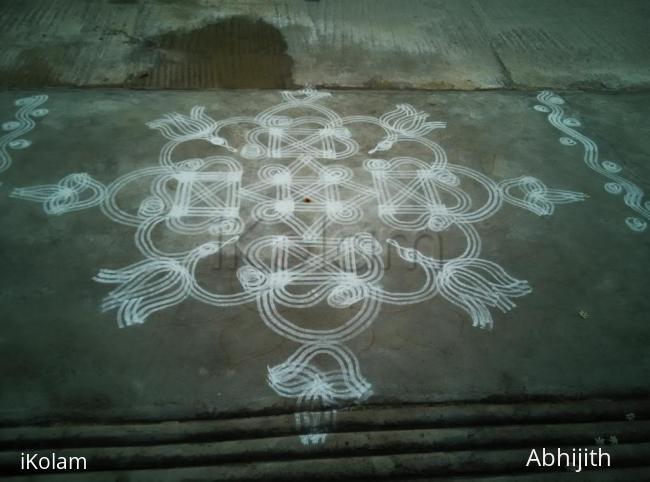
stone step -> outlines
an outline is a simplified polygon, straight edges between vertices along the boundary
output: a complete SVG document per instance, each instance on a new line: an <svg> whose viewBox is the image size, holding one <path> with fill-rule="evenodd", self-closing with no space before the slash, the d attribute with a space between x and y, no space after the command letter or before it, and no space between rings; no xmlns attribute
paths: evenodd
<svg viewBox="0 0 650 482"><path fill-rule="evenodd" d="M632 398L628 399L603 399L548 402L500 403L417 404L396 407L367 405L362 407L351 407L337 410L333 426L327 431L362 431L496 425L576 423L583 422L626 421L626 414L634 414L635 420L650 419L650 398ZM123 419L89 423L39 424L15 426L8 425L0 426L0 450L23 448L96 446L105 445L137 445L207 441L233 440L299 434L294 424L295 413L286 414L194 420L154 421L140 422Z"/></svg>
<svg viewBox="0 0 650 482"><path fill-rule="evenodd" d="M295 427L293 414L214 420L147 423L74 424L53 426L5 427L0 430L0 473L21 477L20 452L86 457L90 472L42 475L48 480L114 480L122 473L129 481L204 480L330 480L338 478L387 478L490 475L524 477L534 469L524 467L532 448L597 448L597 440L612 457L612 468L607 471L616 481L623 469L629 474L647 474L650 469L650 399L594 400L544 403L425 405L338 410L324 443L309 443L308 430L301 434ZM537 476L560 475L562 471L546 469ZM646 480L635 476L629 480Z"/></svg>

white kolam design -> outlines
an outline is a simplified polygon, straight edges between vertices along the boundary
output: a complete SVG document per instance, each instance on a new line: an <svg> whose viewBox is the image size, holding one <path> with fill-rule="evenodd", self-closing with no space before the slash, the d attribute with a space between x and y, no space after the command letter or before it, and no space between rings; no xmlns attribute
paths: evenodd
<svg viewBox="0 0 650 482"><path fill-rule="evenodd" d="M540 180L528 176L496 182L476 170L450 163L443 148L432 139L432 133L446 124L427 120L428 115L405 103L380 117L362 116L342 117L322 104L331 94L310 89L282 93L283 102L253 117L235 117L217 121L206 115L204 107L194 107L188 116L173 113L149 124L167 139L157 165L133 171L105 186L85 174L74 174L52 185L15 189L13 197L41 202L47 214L60 214L99 205L107 218L135 229L135 244L143 259L131 266L101 269L94 280L114 286L103 303L103 310L115 310L120 327L143 323L154 313L191 299L217 307L255 304L263 323L278 335L296 343L295 353L268 369L268 385L279 395L297 400L296 422L304 443L320 443L335 420L335 407L365 400L373 391L348 343L373 324L383 305L411 305L440 296L466 312L474 327L489 328L493 326L492 308L506 312L515 306L513 300L532 291L527 282L514 277L496 263L481 257L481 240L475 225L494 215L506 202L539 215L551 215L556 205L583 200L583 194L547 188ZM437 259L391 239L380 239L355 227L372 215L389 227L403 232L453 232L462 240L458 255ZM201 283L201 268L229 244L242 253L243 265L236 271L235 292L220 293ZM412 289L389 291L384 254L396 253L399 262L418 268L420 285ZM213 145L216 151L213 157L173 160L175 149L184 143L201 140ZM413 157L376 156L409 142L428 154L426 161ZM175 235L187 249L172 251L156 242L162 229ZM376 145L365 146L365 156L354 134L359 128L377 131ZM316 307L332 315L319 328L303 310ZM265 234L245 243L246 228L255 222L265 225ZM247 129L238 146L226 133L231 125ZM137 207L124 205L143 185L147 190ZM256 170L256 179L248 183L239 157ZM353 155L360 170L351 170Z"/></svg>
<svg viewBox="0 0 650 482"><path fill-rule="evenodd" d="M57 184L14 189L9 196L43 203L45 213L52 215L58 215L77 210L81 210L98 205L105 195L105 186L83 173L77 173L66 176Z"/></svg>
<svg viewBox="0 0 650 482"><path fill-rule="evenodd" d="M48 95L36 95L34 96L17 99L14 103L18 109L15 115L15 119L2 123L1 128L4 133L0 138L0 173L6 171L12 165L12 158L8 150L14 150L25 149L31 145L31 141L21 137L31 131L35 126L34 118L39 118L48 114L48 109L40 107L48 99Z"/></svg>
<svg viewBox="0 0 650 482"><path fill-rule="evenodd" d="M575 129L582 125L578 119L571 117L566 117L562 106L566 103L561 97L551 91L543 91L536 97L540 103L534 107L537 111L546 113L549 123L560 131L564 136L559 138L559 142L566 146L582 145L584 150L583 161L589 168L608 179L603 186L606 192L613 195L622 195L624 203L631 209L636 212L637 216L630 216L625 219L625 223L632 231L641 232L646 230L650 219L650 200L644 199L644 192L639 186L622 175L623 167L614 161L608 160L600 161L598 145L591 139Z"/></svg>

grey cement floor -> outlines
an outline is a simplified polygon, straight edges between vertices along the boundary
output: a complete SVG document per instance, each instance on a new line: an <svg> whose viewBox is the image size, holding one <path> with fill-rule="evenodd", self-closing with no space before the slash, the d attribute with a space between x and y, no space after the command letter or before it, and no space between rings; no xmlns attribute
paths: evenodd
<svg viewBox="0 0 650 482"><path fill-rule="evenodd" d="M647 286L650 229L635 233L649 217L650 94L649 3L642 0L455 1L304 0L27 0L0 3L0 343L0 476L17 473L18 453L46 446L89 453L92 473L44 475L42 480L330 480L335 475L360 479L461 476L465 480L576 480L576 473L530 473L522 468L529 447L571 443L589 446L616 433L621 445L608 444L616 470L587 472L581 480L646 480L649 476L650 303ZM201 104L215 121L256 115L282 101L280 89L299 89L307 84L334 95L317 101L351 123L318 133L329 145L287 136L278 118L284 150L310 151L320 166L338 164L350 169L355 183L341 197L364 214L351 224L330 224L326 235L353 239L356 270L381 247L381 278L368 285L341 276L315 308L282 307L275 315L261 305L270 288L288 280L250 270L249 245L292 231L285 225L255 221L262 198L274 199L273 188L257 191L267 163L287 164L297 156L255 158L248 134L255 124L238 121L223 127L218 136L196 132L174 150L174 161L195 159L166 171L157 168L166 137L145 124ZM193 186L196 159L226 155L233 161L210 161L223 170L205 180L237 185L238 172L222 175L235 164L242 173L239 211L246 228L216 255L195 248L213 249L224 237L205 229L191 235L170 229L190 230L205 217L183 217L180 185ZM418 168L422 184L410 199L433 223L418 233L391 226L391 203L376 198L385 164L366 160L414 157L431 166L445 153L452 171ZM364 301L381 299L378 312L344 344L321 344L311 366L277 371L301 345L278 331L280 315L294 322L299 336L343 325ZM143 241L164 251L192 250L196 266L164 260L160 272L177 275L166 285L151 262L126 284L121 313L101 306L115 285L92 280L143 260ZM314 220L325 208L340 216L340 203L320 200L336 191L327 177L294 196L300 219ZM175 286L179 294L166 308L147 314L146 323L120 328L117 321L146 310L128 297L140 282L154 286L146 300L165 298ZM116 195L116 205L132 214L130 224L116 221L102 189L131 172L156 168ZM443 229L445 209L466 199L470 211L491 199L500 205L488 215ZM436 281L436 296L396 305L382 292L413 292L425 285L425 265ZM205 303L194 288L178 288L178 278L219 293L247 293L246 303ZM88 173L104 204L55 215L44 211L90 199L86 177L66 177L72 173ZM459 256L473 228L480 258L446 271L436 260ZM516 302L509 312L487 306L493 329L473 328L469 305L484 317L486 304ZM380 118L398 104L406 104L445 124L421 136L431 125L404 106L397 117ZM136 235L162 209L173 220L144 239ZM418 250L418 265L401 257L388 238ZM279 387L290 390L305 381L302 395L280 396ZM557 92L567 103L560 106L550 94L536 100L543 88ZM378 146L391 129L411 133ZM425 137L441 146L437 154L421 142ZM300 117L311 111L303 105L287 114ZM346 144L355 153L332 160ZM291 286L291 290L310 296L309 286ZM530 210L550 208L555 212L542 217ZM368 231L379 244L354 235ZM187 131L204 126L181 120ZM339 389L331 404L321 399ZM13 102L40 93L45 98Z"/></svg>
<svg viewBox="0 0 650 482"><path fill-rule="evenodd" d="M0 8L3 49L0 55L0 86L23 87L62 85L91 86L135 86L153 88L279 88L304 85L356 88L399 88L468 90L510 88L533 89L541 87L596 90L647 89L650 84L649 34L647 26L650 4L643 0L607 2L600 0L564 1L481 0L427 1L324 0L320 1L286 0L200 0L177 2L162 0L106 0L89 2L81 0L29 0L3 3Z"/></svg>
<svg viewBox="0 0 650 482"><path fill-rule="evenodd" d="M72 172L85 172L106 185L129 171L156 165L165 138L144 124L173 111L187 114L193 105L203 105L214 119L253 115L282 101L278 91L142 92L123 90L6 91L0 94L0 120L9 121L15 113L14 99L46 92L48 112L25 137L34 143L26 149L9 151L14 163L0 177L0 276L1 422L14 424L48 420L165 419L295 409L295 399L279 397L267 384L267 369L285 360L298 345L273 333L262 322L255 303L232 307L213 307L192 299L153 314L144 324L118 329L115 310L102 313L99 306L111 287L91 280L101 268L121 268L143 258L134 245L134 228L111 222L97 207L56 216L46 214L40 204L8 196L14 188L55 183ZM493 308L494 329L474 329L466 312L440 297L405 306L384 305L371 326L348 343L373 391L364 404L378 404L478 400L518 400L533 397L578 397L623 396L646 393L650 371L647 276L650 259L648 232L632 232L623 220L633 214L620 198L604 191L604 178L584 165L582 146L564 146L543 112L534 111L536 93L429 93L340 91L320 102L343 116L358 115L378 116L405 102L448 125L429 134L446 152L450 163L473 169L496 181L527 175L540 179L550 188L588 193L587 201L557 205L554 214L542 217L505 203L494 216L475 225L482 241L482 257L499 263L512 277L529 281L532 293L514 300L518 306L505 314ZM579 130L599 145L601 159L619 162L625 176L647 190L650 186L650 129L645 121L650 104L650 95L564 93L566 114L583 122ZM259 163L203 141L192 141L178 155L189 158L228 154L242 164L244 184L255 182ZM373 185L362 163L381 136L366 129L358 134L359 153L335 163L350 166L358 183ZM223 263L200 275L212 286L236 292L239 288L229 246ZM363 220L337 234L367 230L383 241L398 231L380 223L372 203L365 206ZM383 283L391 287L415 287L419 280L393 252L393 265L386 269ZM449 231L433 235L418 246L425 253L454 252L460 242L457 233ZM332 320L333 311L325 306L300 319L313 328ZM425 156L421 148L400 145L380 154L385 160L400 155ZM134 211L150 189L145 184L119 201ZM270 226L251 224L239 241L244 244L272 231ZM229 142L240 149L245 128L241 125L228 133ZM187 240L168 232L161 239L170 247L185 246ZM480 199L480 189L470 186L468 192Z"/></svg>

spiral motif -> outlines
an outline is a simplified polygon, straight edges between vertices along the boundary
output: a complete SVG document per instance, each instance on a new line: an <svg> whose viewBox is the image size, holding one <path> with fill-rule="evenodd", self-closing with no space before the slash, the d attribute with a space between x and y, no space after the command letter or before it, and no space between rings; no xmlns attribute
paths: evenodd
<svg viewBox="0 0 650 482"><path fill-rule="evenodd" d="M618 183L614 182L608 182L604 185L605 191L611 194L620 194L623 190L622 186Z"/></svg>
<svg viewBox="0 0 650 482"><path fill-rule="evenodd" d="M264 153L264 149L257 145L248 143L244 145L241 151L241 155L245 158L250 159L258 159L262 157Z"/></svg>
<svg viewBox="0 0 650 482"><path fill-rule="evenodd" d="M49 113L49 110L45 108L38 108L40 109L36 109L30 114L34 117L43 117Z"/></svg>
<svg viewBox="0 0 650 482"><path fill-rule="evenodd" d="M328 216L332 220L341 224L350 224L359 221L362 217L362 212L359 207L341 203L333 203L326 207Z"/></svg>
<svg viewBox="0 0 650 482"><path fill-rule="evenodd" d="M32 96L28 97L22 98L15 100L14 104L19 107L25 106L38 100L38 96Z"/></svg>
<svg viewBox="0 0 650 482"><path fill-rule="evenodd" d="M277 185L278 184L285 184L291 182L291 172L286 166L275 164L268 164L259 169L258 174L259 178L263 181L267 181Z"/></svg>
<svg viewBox="0 0 650 482"><path fill-rule="evenodd" d="M433 215L429 217L427 223L427 227L435 232L441 232L446 230L451 225L452 221L448 216Z"/></svg>
<svg viewBox="0 0 650 482"><path fill-rule="evenodd" d="M190 170L197 170L204 166L205 162L203 159L197 158L190 159L179 162L175 165L183 169Z"/></svg>
<svg viewBox="0 0 650 482"><path fill-rule="evenodd" d="M8 146L13 149L24 149L30 146L31 145L31 141L24 139L15 139L8 143Z"/></svg>
<svg viewBox="0 0 650 482"><path fill-rule="evenodd" d="M543 105L535 105L534 108L537 111L541 112L546 113L550 112L550 109L547 107Z"/></svg>
<svg viewBox="0 0 650 482"><path fill-rule="evenodd" d="M327 302L331 307L341 309L347 308L365 298L367 292L363 285L344 285L346 284L334 287L327 297Z"/></svg>
<svg viewBox="0 0 650 482"><path fill-rule="evenodd" d="M7 131L11 131L16 129L20 126L20 122L16 121L9 121L2 124L2 130Z"/></svg>
<svg viewBox="0 0 650 482"><path fill-rule="evenodd" d="M228 235L237 234L241 232L242 228L242 224L239 219L233 218L229 218L220 220L216 223L211 225L208 229L208 232L213 235Z"/></svg>
<svg viewBox="0 0 650 482"><path fill-rule="evenodd" d="M435 170L435 179L444 184L451 186L458 186L460 183L460 178L450 171L446 169Z"/></svg>
<svg viewBox="0 0 650 482"><path fill-rule="evenodd" d="M248 292L255 292L264 288L268 283L268 277L261 271L251 266L243 266L237 270L237 277L244 290Z"/></svg>
<svg viewBox="0 0 650 482"><path fill-rule="evenodd" d="M563 120L563 122L564 124L569 127L577 127L581 126L581 122L578 120L574 118L567 118Z"/></svg>
<svg viewBox="0 0 650 482"><path fill-rule="evenodd" d="M647 227L647 222L639 218L635 217L628 217L625 221L627 225L631 230L636 232L640 232L644 231Z"/></svg>
<svg viewBox="0 0 650 482"><path fill-rule="evenodd" d="M385 170L389 168L389 164L386 160L380 159L367 159L364 163L364 167L368 170L372 171L377 170Z"/></svg>
<svg viewBox="0 0 650 482"><path fill-rule="evenodd" d="M344 166L330 166L320 173L320 179L325 182L330 183L338 183L352 178L353 174L351 169Z"/></svg>
<svg viewBox="0 0 650 482"><path fill-rule="evenodd" d="M621 171L622 167L616 163L612 161L603 161L602 163L602 167L609 172L616 173Z"/></svg>
<svg viewBox="0 0 650 482"><path fill-rule="evenodd" d="M93 182L92 178L86 173L72 173L64 178L60 183L61 186L65 186L79 191L84 189L90 186Z"/></svg>
<svg viewBox="0 0 650 482"><path fill-rule="evenodd" d="M279 221L284 216L277 210L275 202L265 202L254 206L251 212L252 217L258 221L265 223L273 223Z"/></svg>
<svg viewBox="0 0 650 482"><path fill-rule="evenodd" d="M576 141L568 137L561 137L559 140L561 144L565 145L566 146L571 146L576 145Z"/></svg>
<svg viewBox="0 0 650 482"><path fill-rule="evenodd" d="M165 205L163 201L160 197L156 196L150 196L142 201L140 205L138 210L138 214L145 217L150 217L158 215L164 211Z"/></svg>
<svg viewBox="0 0 650 482"><path fill-rule="evenodd" d="M370 233L362 232L355 235L354 240L356 249L365 254L370 255L376 255L382 253L382 246Z"/></svg>
<svg viewBox="0 0 650 482"><path fill-rule="evenodd" d="M290 117L278 115L272 116L267 118L266 125L270 127L286 127L291 125L293 121Z"/></svg>

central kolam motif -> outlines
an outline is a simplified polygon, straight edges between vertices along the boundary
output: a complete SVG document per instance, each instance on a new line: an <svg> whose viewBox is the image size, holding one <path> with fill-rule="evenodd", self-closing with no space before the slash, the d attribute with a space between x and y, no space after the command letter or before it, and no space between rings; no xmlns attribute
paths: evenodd
<svg viewBox="0 0 650 482"><path fill-rule="evenodd" d="M296 399L299 409L325 412L296 414L297 424L306 443L322 442L327 425L332 423L336 406L362 401L372 394L372 383L364 377L354 352L345 344L365 331L379 315L382 305L409 305L440 297L463 309L475 327L489 328L494 324L490 309L509 310L515 306L513 299L530 293L528 282L514 278L495 262L481 257L481 239L475 225L496 214L505 202L541 216L552 214L556 205L584 200L584 194L547 188L541 180L528 176L497 182L473 169L449 162L443 148L431 138L435 130L444 128L446 123L429 121L428 115L405 103L382 116L341 116L323 104L330 94L310 89L282 92L283 102L253 117L240 116L217 121L207 115L203 107L194 107L188 116L175 113L148 124L168 140L161 150L158 165L129 172L106 186L84 173L71 174L56 184L16 189L11 196L43 203L46 213L59 214L99 206L109 220L135 228L135 243L143 259L128 267L101 269L94 280L115 286L103 302L104 310L116 310L120 327L143 323L153 314L190 298L219 308L254 303L266 327L298 345L293 354L268 369L268 385L280 396ZM456 257L436 258L391 239L378 239L367 231L341 235L340 226L351 230L363 220L366 212L373 212L384 225L398 231L442 233L454 228L464 240L464 247ZM199 267L229 244L235 244L245 262L236 271L238 292L218 293L200 283ZM400 260L417 267L421 284L412 291L391 291L386 288L385 250L395 250ZM362 167L373 184L361 183L344 160L361 155L354 129L370 125L384 132L365 156ZM208 239L179 252L159 245L154 231L167 229L179 236L202 236ZM217 151L213 157L173 160L179 145L199 140L209 142ZM149 193L135 210L118 204L119 193L148 179ZM333 317L329 327L311 328L300 310L317 307L346 314ZM414 143L431 154L426 160L404 156L390 157L390 151L406 143ZM252 222L268 226L274 232L244 244L242 237ZM235 146L225 133L232 126L247 128L243 145ZM244 167L256 170L257 181L244 183ZM476 202L471 193L481 189L481 202Z"/></svg>

